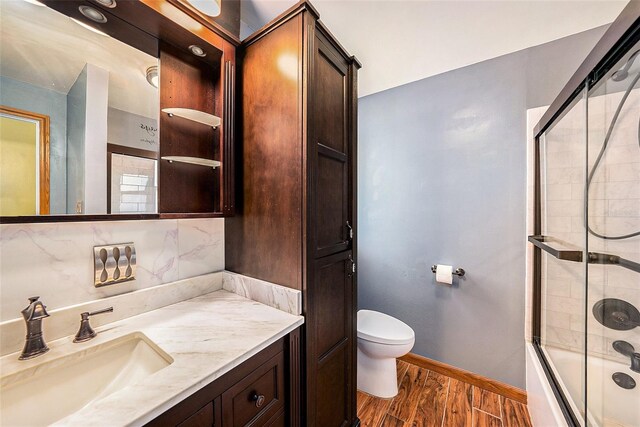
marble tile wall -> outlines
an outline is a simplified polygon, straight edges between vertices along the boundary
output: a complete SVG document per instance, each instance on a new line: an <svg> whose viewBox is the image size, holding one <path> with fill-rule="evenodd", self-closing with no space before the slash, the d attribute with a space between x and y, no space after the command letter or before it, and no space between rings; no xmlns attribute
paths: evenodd
<svg viewBox="0 0 640 427"><path fill-rule="evenodd" d="M0 224L0 322L20 317L20 312L26 305L27 297L39 295L49 309L53 310L98 299L151 287L224 269L224 219L187 219L179 220L97 222L36 224ZM99 288L93 286L93 246L132 241L136 245L137 257L136 280Z"/></svg>
<svg viewBox="0 0 640 427"><path fill-rule="evenodd" d="M626 360L611 349L613 340L622 339L640 347L640 327L630 331L615 331L604 327L596 321L591 311L594 304L602 298L617 298L626 300L640 308L640 274L614 265L607 266L590 264L588 270L588 287L585 287L585 270L582 264L556 260L549 256L543 256L543 333L546 344L577 351L584 352L584 334L587 334L587 351L591 354L622 360ZM623 93L589 98L589 119L588 150L585 150L585 118L584 111L568 115L550 132L546 142L546 165L545 185L546 193L543 220L544 233L578 248L585 248L584 196L586 171L584 166L586 155L590 171L602 146L604 135ZM640 90L634 90L619 118L600 166L595 174L590 188L588 220L591 228L601 234L618 235L640 230L640 150L638 146L637 124L640 107ZM618 255L636 262L640 262L640 237L621 240L607 240L588 235L588 251ZM539 115L541 108L530 112L531 117Z"/></svg>

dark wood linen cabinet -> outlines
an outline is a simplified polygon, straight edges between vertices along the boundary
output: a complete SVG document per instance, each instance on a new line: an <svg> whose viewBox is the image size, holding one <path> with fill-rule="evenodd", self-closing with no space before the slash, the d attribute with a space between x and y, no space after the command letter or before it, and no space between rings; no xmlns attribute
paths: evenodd
<svg viewBox="0 0 640 427"><path fill-rule="evenodd" d="M236 216L225 220L226 269L302 291L305 320L302 351L302 390L298 425L325 427L357 425L356 404L356 332L357 292L355 271L356 247L354 236L356 229L357 91L357 71L361 66L355 57L349 55L319 20L319 15L310 3L300 2L243 42L239 49L238 115L239 123L236 158L241 160L236 166Z"/></svg>

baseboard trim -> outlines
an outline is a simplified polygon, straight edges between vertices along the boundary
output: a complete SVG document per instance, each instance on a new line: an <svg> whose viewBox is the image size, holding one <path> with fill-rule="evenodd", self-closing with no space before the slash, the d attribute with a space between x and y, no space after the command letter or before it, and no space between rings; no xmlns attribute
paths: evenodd
<svg viewBox="0 0 640 427"><path fill-rule="evenodd" d="M468 371L434 360L412 353L408 353L407 355L400 357L402 361L419 366L424 368L476 386L503 396L518 402L525 404L527 403L527 394L524 390L478 374Z"/></svg>

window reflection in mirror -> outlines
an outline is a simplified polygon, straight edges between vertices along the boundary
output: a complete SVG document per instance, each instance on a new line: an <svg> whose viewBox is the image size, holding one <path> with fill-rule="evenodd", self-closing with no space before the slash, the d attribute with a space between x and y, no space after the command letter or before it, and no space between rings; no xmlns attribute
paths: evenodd
<svg viewBox="0 0 640 427"><path fill-rule="evenodd" d="M36 2L14 0L2 2L0 25L0 216L129 213L157 213L157 162L159 150L159 128L158 59Z"/></svg>

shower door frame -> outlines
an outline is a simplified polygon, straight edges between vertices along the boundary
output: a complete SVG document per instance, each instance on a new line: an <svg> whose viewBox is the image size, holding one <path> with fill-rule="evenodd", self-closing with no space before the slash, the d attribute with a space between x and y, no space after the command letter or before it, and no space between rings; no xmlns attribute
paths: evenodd
<svg viewBox="0 0 640 427"><path fill-rule="evenodd" d="M544 114L534 129L534 236L542 235L541 164L540 141L545 132L551 128L568 110L584 90L594 87L627 52L634 45L640 41L640 1L630 1L623 11L610 26ZM544 353L541 342L542 314L542 249L534 245L533 262L532 341L535 351L562 412L569 426L581 426L580 422L569 402ZM584 403L585 416L588 409L586 371L586 366L584 375L585 381ZM588 288L586 285L585 312L588 313ZM586 331L585 334L585 357L586 359ZM584 279L588 284L588 272Z"/></svg>

